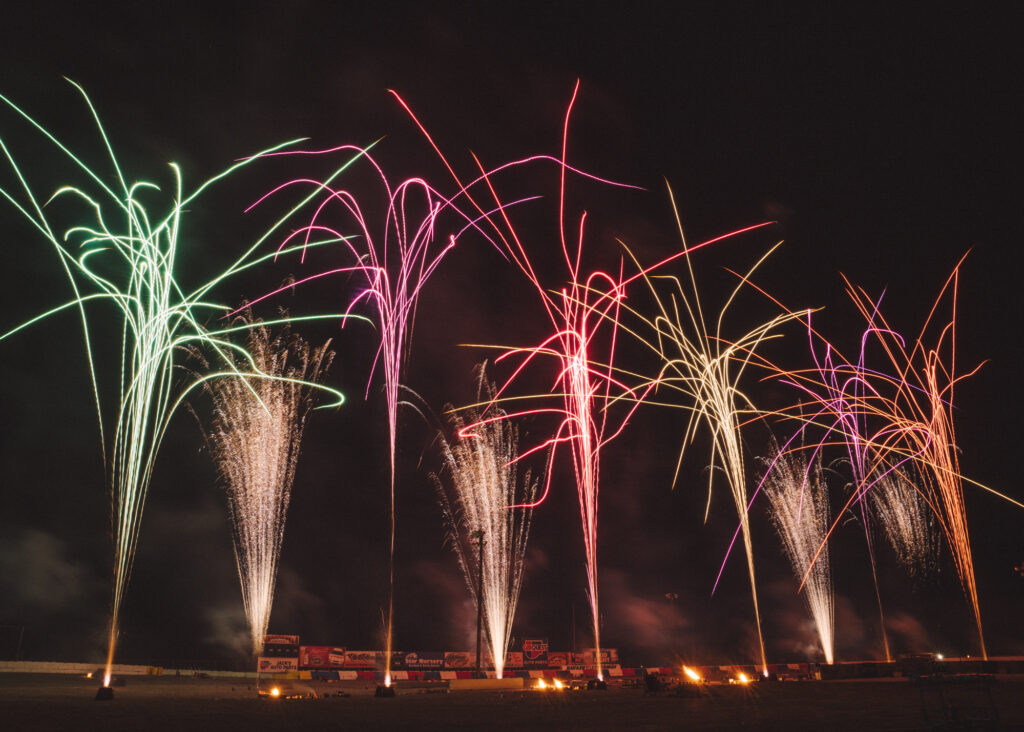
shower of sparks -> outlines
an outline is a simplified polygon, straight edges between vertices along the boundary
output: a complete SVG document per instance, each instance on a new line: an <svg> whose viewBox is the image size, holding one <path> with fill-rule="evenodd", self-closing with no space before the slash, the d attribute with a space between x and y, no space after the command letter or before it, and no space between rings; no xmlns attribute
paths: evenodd
<svg viewBox="0 0 1024 732"><path fill-rule="evenodd" d="M672 203L683 248L681 255L686 261L689 275L689 289L676 277L649 274L670 260L642 269L639 275L648 284L657 314L653 319L624 305L653 335L645 335L638 330L629 331L661 362L656 376L644 380L638 388L645 391L656 389L646 400L649 404L688 410L690 415L678 456L673 484L677 479L686 448L693 443L702 425L709 430L712 438L711 466L722 468L739 517L747 563L762 668L767 668L757 594L752 540L747 512L749 508L741 440L741 423L761 414L739 387L740 381L762 343L775 337L771 332L797 315L787 314L779 315L756 327L731 343L723 337L722 327L727 311L742 287L775 247L761 257L740 281L717 316L714 331L708 330L690 254L711 242L687 248L674 199ZM660 295L654 280L663 280L673 284L669 296ZM708 512L714 475L713 469L708 476Z"/></svg>
<svg viewBox="0 0 1024 732"><path fill-rule="evenodd" d="M480 427L492 421L515 420L528 415L547 414L561 418L551 438L521 454L520 459L538 451L549 450L545 486L540 498L528 504L530 508L544 501L550 489L553 463L559 446L568 443L576 478L586 561L588 599L590 604L595 648L600 649L599 603L597 573L597 532L600 449L621 433L636 407L632 407L615 429L609 429L609 414L606 408L613 388L630 394L629 401L639 401L640 396L613 378L618 313L624 294L621 272L618 277L599 271L582 276L585 211L579 216L574 247L567 242L566 173L615 186L633 188L579 171L567 163L568 128L579 87L577 82L564 119L561 154L558 160L542 154L509 163L488 171L474 155L479 174L469 185L463 183L436 143L403 100L399 100L439 156L477 214L491 239L516 266L533 286L555 332L535 347L527 348L496 347L504 351L495 361L518 358L514 371L483 410L481 419L462 428L459 437L472 437ZM568 283L553 293L541 282L528 253L508 215L509 204L501 202L493 181L497 171L537 161L556 162L559 170L559 246L567 271ZM552 393L543 396L558 399L558 405L487 416L506 392L538 355L552 357L558 365ZM474 199L470 189L482 183L495 204L486 208ZM598 678L603 679L600 653L596 653ZM604 349L605 358L598 362L593 359L598 348Z"/></svg>
<svg viewBox="0 0 1024 732"><path fill-rule="evenodd" d="M868 424L868 419L883 401L873 382L875 374L868 371L866 364L867 344L872 332L870 328L863 334L858 360L855 364L847 363L831 344L826 343L824 355L820 357L814 349L814 332L811 326L811 315L807 313L807 325L818 390L811 393L826 421L831 420L821 444L817 445L816 452L820 452L824 442L836 438L846 450L846 460L852 474L852 496L844 511L854 502L858 504L867 547L879 617L879 627L886 661L892 661L879 582L870 515L866 501L861 500L868 489L891 472L892 468L886 465L874 448L876 438L884 439L885 431L877 435Z"/></svg>
<svg viewBox="0 0 1024 732"><path fill-rule="evenodd" d="M232 375L240 373L226 352L245 353L221 337L236 328L209 331L200 323L210 315L230 310L204 298L222 280L275 255L254 257L259 241L218 276L190 293L183 290L174 276L181 216L207 187L257 158L242 160L184 196L180 171L173 163L174 193L165 214L153 215L149 207L161 189L152 182L126 180L97 114L83 89L71 82L81 94L96 125L114 180L106 180L16 104L0 94L0 100L57 150L70 169L86 181L86 187L65 185L48 198L42 198L1 137L0 148L16 181L9 187L0 187L0 196L14 206L52 247L71 286L74 298L1 335L0 340L65 309L77 310L82 329L105 460L107 456L105 414L116 414L111 454L106 463L109 472L114 553L114 578L104 684L109 685L124 594L131 574L146 495L157 454L171 416L190 390L202 381L221 374L208 374L188 383L175 382L175 354L196 346L213 352L215 362L224 363ZM121 332L118 399L111 409L103 409L99 372L92 336L93 322L87 308L98 301L112 305L119 316L115 325L104 322L103 332ZM84 221L59 235L55 199L78 201L86 211ZM332 390L337 405L344 401L341 393Z"/></svg>
<svg viewBox="0 0 1024 732"><path fill-rule="evenodd" d="M598 678L604 677L600 654L600 620L597 563L597 541L600 456L602 449L622 432L643 396L626 387L613 376L620 306L625 295L621 271L617 277L599 270L583 276L584 229L587 213L580 213L573 245L567 239L566 172L578 172L567 163L569 121L579 88L578 82L565 114L559 168L559 240L568 282L555 292L544 286L494 187L492 177L477 160L478 168L496 205L498 216L487 213L477 202L470 200L495 231L509 259L517 266L534 288L554 332L539 344L528 348L506 348L496 361L519 359L513 372L493 397L479 420L461 429L460 437L473 437L484 425L496 421L514 420L529 415L548 414L560 419L552 437L525 452L521 457L548 449L545 487L540 498L525 505L533 508L545 499L551 487L553 463L561 445L568 444L576 481L586 562L587 584ZM522 373L539 356L551 357L558 366L552 391L547 397L558 401L552 406L487 416ZM627 401L636 402L616 425L610 428L608 406L613 389L628 395ZM600 348L603 358L595 358Z"/></svg>
<svg viewBox="0 0 1024 732"><path fill-rule="evenodd" d="M341 273L362 274L363 286L350 301L346 312L350 312L362 301L367 301L375 312L380 343L367 384L367 397L376 368L382 369L387 408L390 467L390 494L387 603L385 623L385 685L390 686L393 638L395 526L395 473L400 379L408 354L418 298L427 281L463 232L476 227L475 221L461 213L453 202L463 191L450 198L442 195L421 178L410 178L393 187L381 167L366 148L346 145L324 151L290 151L273 155L301 155L343 152L369 164L381 186L385 213L379 232L371 226L357 197L350 191L332 186L332 177L324 181L297 179L282 184L259 199L254 206L287 189L312 187L314 192L306 200L316 199L313 213L307 224L291 232L280 245L282 249L294 241L301 241L301 247L328 242L339 243L352 264L312 275L255 299L255 303L310 280ZM438 219L444 211L455 211L461 227L456 233L438 237ZM344 235L327 220L339 211L343 222L355 227L358 237Z"/></svg>
<svg viewBox="0 0 1024 732"><path fill-rule="evenodd" d="M939 551L939 533L935 530L934 516L923 495L909 480L898 474L893 473L878 481L869 494L874 512L901 562L912 575L923 575L935 566Z"/></svg>
<svg viewBox="0 0 1024 732"><path fill-rule="evenodd" d="M819 412L798 429L798 435L817 422L826 431L819 448L836 436L846 448L854 471L854 490L842 511L860 501L862 516L867 516L865 496L872 490L892 491L886 480L905 480L907 475L918 475L921 485L911 487L933 514L947 540L966 597L974 615L982 656L986 655L963 496L964 478L960 472L952 420L954 385L978 370L958 375L955 369L955 308L959 263L936 299L916 341L908 350L906 342L886 321L880 310L880 302L846 280L848 294L867 323L857 364L848 364L826 340L824 356L819 358L813 347L815 336L822 340L807 321L816 368L806 373L790 372L782 379L802 389ZM924 337L935 329L933 322L942 300L948 296L952 302L951 319L938 329L937 346L926 347ZM881 349L889 372L865 366L868 342ZM1018 506L1023 504L984 485L967 481ZM882 511L880 517L903 519L902 514ZM930 543L917 551L926 552ZM892 537L894 528L886 527Z"/></svg>
<svg viewBox="0 0 1024 732"><path fill-rule="evenodd" d="M987 659L963 493L963 480L960 470L953 420L953 400L955 384L978 370L958 375L956 371L956 305L961 259L941 289L911 349L907 350L902 339L886 335L893 332L879 310L862 289L853 287L847 280L848 293L875 334L892 366L901 377L892 400L887 433L899 436L899 442L882 443L885 448L916 457L917 471L922 477L923 489L947 540L965 596L973 612L982 656ZM939 307L947 297L950 303L949 321L933 326ZM935 346L925 345L925 337L937 330Z"/></svg>
<svg viewBox="0 0 1024 732"><path fill-rule="evenodd" d="M451 542L476 603L483 602L486 632L497 678L502 678L505 658L522 581L523 566L532 513L530 506L536 495L537 482L528 470L520 481L518 477L518 431L514 424L506 420L499 419L478 425L471 436L450 442L440 435L444 464L441 476L432 475L449 526ZM468 424L480 420L479 413L471 409L462 414L452 413L450 420L453 431L459 435ZM484 367L479 368L478 400L494 400L495 388L486 378ZM483 532L482 598L476 595L481 570L476 532ZM503 416L502 409L494 407L495 416Z"/></svg>
<svg viewBox="0 0 1024 732"><path fill-rule="evenodd" d="M244 606L249 625L254 655L261 655L271 611L286 517L306 419L314 404L310 382L318 382L334 358L328 342L314 350L299 336L290 334L287 326L273 339L268 329L248 314L239 320L249 325L247 349L255 369L266 377L225 377L206 383L213 400L213 415L205 434L227 494L233 531L234 547Z"/></svg>
<svg viewBox="0 0 1024 732"><path fill-rule="evenodd" d="M804 598L813 618L826 662L830 664L834 663L834 609L832 579L827 545L822 548L830 524L827 486L822 476L820 457L810 466L797 454L777 455L763 485L771 507L771 516L784 548L798 578L807 577L803 585ZM778 454L778 447L773 443L774 452Z"/></svg>

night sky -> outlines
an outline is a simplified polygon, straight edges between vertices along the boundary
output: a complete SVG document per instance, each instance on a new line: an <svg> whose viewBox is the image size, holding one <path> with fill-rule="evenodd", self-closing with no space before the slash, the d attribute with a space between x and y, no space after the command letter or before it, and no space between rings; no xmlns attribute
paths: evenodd
<svg viewBox="0 0 1024 732"><path fill-rule="evenodd" d="M0 24L0 90L98 166L103 153L87 110L63 75L86 87L130 176L172 184L168 161L180 163L189 189L238 159L283 140L309 136L311 147L371 143L393 181L417 174L450 191L450 177L387 89L401 93L464 175L473 171L470 149L490 166L536 153L559 155L563 115L577 78L582 83L570 134L569 161L589 172L644 188L628 191L578 181L570 186L570 211L588 211L587 253L593 266L616 266L620 238L649 263L680 247L664 183L671 183L691 243L769 219L778 224L694 256L705 304L715 312L735 280L724 268L745 269L775 241L784 240L756 281L793 308L824 307L815 322L841 348L854 351L862 323L844 294L840 272L878 296L896 329L915 335L951 268L970 249L960 281L958 350L961 370L989 361L957 391L957 426L964 474L1018 498L1021 318L1017 261L1020 244L1019 72L1023 61L1012 18L971 10L888 11L879 7L750 9L707 3L442 3L282 3L138 4L125 8L37 2L7 11ZM39 660L99 660L103 652L111 579L109 501L79 324L67 314L2 343L0 494L0 657L14 657L19 627L25 627L22 657ZM604 642L635 661L753 662L756 644L745 566L735 554L714 597L710 590L737 520L726 484L717 485L705 525L706 439L687 453L676 490L669 489L686 418L683 413L648 409L603 453L599 553ZM305 642L379 648L388 510L386 416L379 373L362 400L375 347L371 328L303 327L314 343L333 336L337 355L328 380L350 397L342 409L315 412L307 428L284 544L271 632L298 633ZM125 662L234 664L245 658L246 633L224 498L194 417L181 410L157 459L123 620L119 659ZM546 335L540 302L526 281L481 238L467 235L430 281L420 304L405 381L433 411L474 399L473 366L490 352L460 344L533 345ZM414 651L471 648L475 615L426 474L439 467L433 425L408 410L399 419L395 647ZM578 647L589 646L582 541L570 463L557 464L552 497L535 514L515 637L549 637L553 648L570 648L574 607ZM259 237L278 212L242 209L288 175L323 175L324 163L290 160L253 166L196 201L184 222L179 278L189 289L203 282ZM1024 654L1021 509L967 486L967 506L989 653ZM946 549L935 576L912 582L879 535L881 584L894 651L976 652L971 619ZM0 208L1 331L71 297L55 256L8 205ZM751 518L769 661L801 661L814 644L809 617L761 501ZM863 531L848 521L833 543L838 659L877 658L881 652ZM543 195L512 214L551 287L564 284L557 264L557 174L552 165L512 175L507 193ZM0 134L42 190L53 191L75 177L5 109ZM270 317L278 304L297 314L343 309L355 283L341 278L283 296L259 313ZM217 292L232 304L337 262L329 256L302 266L276 264ZM732 310L726 330L739 335L778 311L751 291ZM770 355L789 368L807 364L807 334L792 326ZM778 407L793 395L754 377L744 385L755 401ZM751 481L768 435L756 426L744 434ZM524 446L544 440L553 425L539 418L521 425ZM555 372L539 369L530 383L539 389ZM99 332L98 343L116 346L117 332ZM626 363L639 363L635 347L625 344Z"/></svg>

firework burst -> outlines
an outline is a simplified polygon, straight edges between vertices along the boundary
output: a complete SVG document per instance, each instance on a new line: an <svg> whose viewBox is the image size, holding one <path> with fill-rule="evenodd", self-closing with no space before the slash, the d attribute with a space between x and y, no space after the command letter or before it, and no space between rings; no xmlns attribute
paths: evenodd
<svg viewBox="0 0 1024 732"><path fill-rule="evenodd" d="M869 493L873 510L889 541L901 562L912 575L923 575L935 568L940 549L940 535L936 530L934 515L923 494L907 477L893 472L877 483Z"/></svg>
<svg viewBox="0 0 1024 732"><path fill-rule="evenodd" d="M762 256L740 280L717 316L714 330L708 329L690 254L727 237L720 237L691 247L687 247L672 192L668 189L683 247L680 253L640 271L629 280L643 277L654 300L656 315L652 318L632 308L625 307L640 322L640 327L628 331L658 358L659 366L655 377L645 377L637 388L651 405L682 409L690 414L678 455L673 484L678 478L684 454L702 426L709 431L712 439L711 466L722 468L739 518L737 534L742 536L747 563L762 668L767 669L757 593L752 540L748 516L750 501L747 491L740 426L762 414L740 389L740 382L748 366L758 360L756 352L764 342L775 337L773 331L797 315L787 314L779 315L754 328L734 341L728 341L723 335L723 322L731 304L753 273L774 249ZM689 276L688 288L678 277L650 274L676 258L685 258ZM714 470L708 472L708 500L704 519L709 511ZM670 283L668 288L659 288L655 281Z"/></svg>
<svg viewBox="0 0 1024 732"><path fill-rule="evenodd" d="M207 441L228 497L236 561L245 611L249 623L253 653L260 656L271 610L287 511L306 420L314 401L310 383L319 381L334 357L328 342L315 349L286 327L275 337L249 314L240 320L248 326L247 350L255 371L266 376L224 377L207 383L213 402L213 415L206 429ZM239 364L241 372L249 364Z"/></svg>
<svg viewBox="0 0 1024 732"><path fill-rule="evenodd" d="M524 560L532 513L529 505L535 498L538 481L527 471L522 478L518 478L518 429L508 420L495 420L480 425L471 436L450 442L440 433L444 466L441 475L432 475L449 528L450 540L478 608L482 602L490 653L498 678L502 677L505 658L522 581ZM451 412L450 425L457 436L468 424L480 421L480 413L471 409L461 413ZM496 388L486 379L485 366L481 364L478 381L478 401L492 401ZM477 591L478 582L482 588L482 598ZM502 410L497 407L493 410L503 416Z"/></svg>
<svg viewBox="0 0 1024 732"><path fill-rule="evenodd" d="M0 196L14 206L52 247L72 288L74 298L0 335L0 340L66 309L77 310L81 324L111 492L111 516L114 550L113 589L104 685L109 685L123 599L131 574L145 500L159 448L173 413L193 387L222 373L205 374L186 384L175 380L176 354L195 346L211 352L211 360L225 364L231 376L239 373L227 352L240 350L222 337L238 327L210 330L202 324L210 315L231 310L206 298L213 288L228 277L263 262L275 255L255 256L259 242L248 249L230 267L194 291L188 292L175 279L181 217L206 188L257 158L247 158L199 186L192 194L183 194L181 172L173 163L174 192L163 213L156 213L160 188L147 181L127 182L97 114L83 89L71 82L81 94L95 122L114 178L108 181L13 102L0 95L1 100L57 151L62 162L86 182L83 188L65 184L46 200L39 194L1 137L0 150L8 162L15 182L9 187L0 187ZM118 401L104 409L92 337L93 319L87 310L97 301L115 306L116 324L105 323L105 329L120 331ZM84 211L81 222L60 235L48 204L59 198L78 202ZM113 412L113 440L108 458L106 444L107 416ZM330 389L339 405L343 400L341 393Z"/></svg>
<svg viewBox="0 0 1024 732"><path fill-rule="evenodd" d="M777 456L772 462L764 461L771 466L764 479L763 486L771 507L771 516L788 558L798 578L807 577L803 585L804 598L815 624L826 662L830 664L834 663L834 610L832 580L828 548L823 546L830 522L827 486L823 478L819 456L811 466L798 454L782 455L773 441L773 451Z"/></svg>

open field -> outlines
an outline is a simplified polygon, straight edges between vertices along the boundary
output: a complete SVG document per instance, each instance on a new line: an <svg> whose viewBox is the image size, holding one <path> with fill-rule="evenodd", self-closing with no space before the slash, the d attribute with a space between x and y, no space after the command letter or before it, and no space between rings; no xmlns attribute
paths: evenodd
<svg viewBox="0 0 1024 732"><path fill-rule="evenodd" d="M719 729L896 730L929 729L923 706L935 717L942 714L937 695L930 691L924 706L920 688L906 681L802 682L759 684L749 687L709 686L699 698L682 698L670 692L651 696L639 689L613 688L606 692L448 692L439 685L400 686L394 699L374 699L373 685L365 682L286 682L296 691L332 695L314 699L260 700L245 681L167 677L132 677L111 702L94 702L96 681L72 676L0 674L0 728L7 730L133 730L174 731L380 729L411 730L541 730L584 729L609 730ZM1024 676L1002 677L991 686L991 696L1003 729L1024 729ZM976 707L991 715L987 691L951 684L944 690L964 708ZM350 696L335 696L339 690Z"/></svg>

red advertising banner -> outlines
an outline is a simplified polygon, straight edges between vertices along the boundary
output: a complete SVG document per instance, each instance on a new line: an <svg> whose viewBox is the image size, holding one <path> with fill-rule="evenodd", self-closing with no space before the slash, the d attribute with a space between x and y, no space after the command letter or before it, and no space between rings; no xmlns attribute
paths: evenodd
<svg viewBox="0 0 1024 732"><path fill-rule="evenodd" d="M301 646L299 654L299 664L300 668L313 669L322 669L330 667L329 656L331 648L327 646Z"/></svg>
<svg viewBox="0 0 1024 732"><path fill-rule="evenodd" d="M468 652L449 652L444 653L444 667L447 669L468 669L475 667L475 656Z"/></svg>
<svg viewBox="0 0 1024 732"><path fill-rule="evenodd" d="M564 667L570 665L570 653L565 651L559 652L555 652L549 651L548 656L548 661L549 667Z"/></svg>
<svg viewBox="0 0 1024 732"><path fill-rule="evenodd" d="M524 665L524 654L521 652L506 652L505 667L510 669L517 668L522 668Z"/></svg>
<svg viewBox="0 0 1024 732"><path fill-rule="evenodd" d="M376 663L377 651L354 651L348 650L345 654L345 668L367 668L371 669L375 667Z"/></svg>
<svg viewBox="0 0 1024 732"><path fill-rule="evenodd" d="M262 673L275 673L291 671L298 671L298 658L288 658L266 657L258 657L258 670Z"/></svg>
<svg viewBox="0 0 1024 732"><path fill-rule="evenodd" d="M510 651L506 653L504 664L504 668L510 669L523 668L524 666L523 652L512 652ZM485 668L494 668L493 660L489 648L485 648L483 654L482 662ZM475 653L470 660L470 666L475 668Z"/></svg>
<svg viewBox="0 0 1024 732"><path fill-rule="evenodd" d="M547 666L548 662L548 639L523 639L522 648L525 666Z"/></svg>
<svg viewBox="0 0 1024 732"><path fill-rule="evenodd" d="M266 634L264 637L264 645L271 644L293 645L298 647L299 643L299 635L278 635Z"/></svg>

